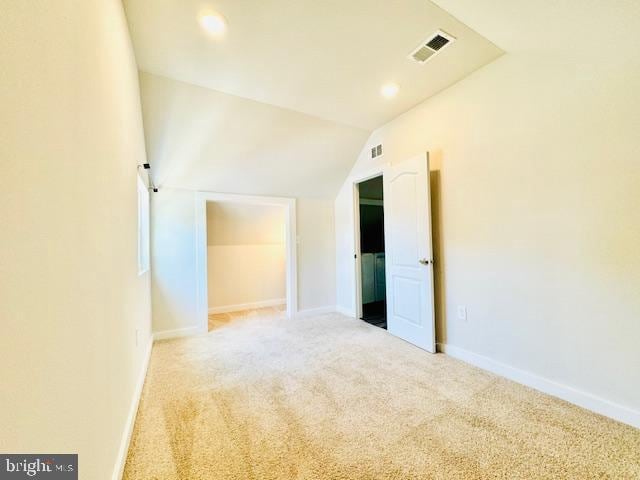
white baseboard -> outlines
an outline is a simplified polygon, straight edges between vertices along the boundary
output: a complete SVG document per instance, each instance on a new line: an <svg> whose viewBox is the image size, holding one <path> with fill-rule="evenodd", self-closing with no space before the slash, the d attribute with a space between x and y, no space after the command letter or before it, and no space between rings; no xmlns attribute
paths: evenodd
<svg viewBox="0 0 640 480"><path fill-rule="evenodd" d="M591 411L640 429L640 412L594 395L534 374L505 364L485 356L451 345L438 343L439 351L470 364L553 396L557 397Z"/></svg>
<svg viewBox="0 0 640 480"><path fill-rule="evenodd" d="M356 318L356 313L352 310L340 306L336 306L335 308L336 312L337 312L341 314L352 318Z"/></svg>
<svg viewBox="0 0 640 480"><path fill-rule="evenodd" d="M153 340L155 341L168 339L173 338L184 337L202 333L201 329L197 326L192 326L178 329L161 331L153 333Z"/></svg>
<svg viewBox="0 0 640 480"><path fill-rule="evenodd" d="M296 318L302 318L317 315L332 313L336 311L336 306L326 306L324 307L320 307L309 309L302 310L298 311L295 315Z"/></svg>
<svg viewBox="0 0 640 480"><path fill-rule="evenodd" d="M209 308L208 311L209 314L222 313L234 312L244 310L274 306L282 305L286 303L286 298L281 298L277 299L273 299L256 302L223 306Z"/></svg>
<svg viewBox="0 0 640 480"><path fill-rule="evenodd" d="M144 355L143 361L134 390L127 418L121 439L120 445L114 468L112 475L112 480L121 480L123 474L132 435L138 408L147 372L152 350L153 342L153 338L150 337L146 351Z"/></svg>

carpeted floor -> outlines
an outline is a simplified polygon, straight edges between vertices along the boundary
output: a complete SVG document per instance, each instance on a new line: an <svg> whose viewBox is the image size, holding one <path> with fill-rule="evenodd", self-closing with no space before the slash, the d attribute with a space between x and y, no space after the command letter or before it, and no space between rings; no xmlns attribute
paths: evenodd
<svg viewBox="0 0 640 480"><path fill-rule="evenodd" d="M371 325L335 314L287 321L278 311L267 314L258 312L226 322L205 335L155 344L123 478L130 480L173 479L503 479L640 479L640 431L581 409L442 355L430 355Z"/></svg>
<svg viewBox="0 0 640 480"><path fill-rule="evenodd" d="M214 330L225 326L234 321L256 316L267 317L275 317L279 315L285 315L286 309L286 304L276 305L278 306L259 308L255 309L213 314L208 314L208 331L210 332Z"/></svg>

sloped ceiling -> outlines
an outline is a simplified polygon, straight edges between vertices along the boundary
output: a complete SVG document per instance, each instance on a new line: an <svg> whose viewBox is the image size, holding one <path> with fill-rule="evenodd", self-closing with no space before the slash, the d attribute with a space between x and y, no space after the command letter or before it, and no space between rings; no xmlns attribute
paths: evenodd
<svg viewBox="0 0 640 480"><path fill-rule="evenodd" d="M581 52L585 54L585 58L595 63L604 62L617 58L640 59L640 51L638 47L640 39L640 2L636 0L569 0L540 2L525 0L434 0L434 2L482 34L489 36L497 45L509 52L527 51L561 55L570 51L573 56Z"/></svg>
<svg viewBox="0 0 640 480"><path fill-rule="evenodd" d="M268 245L281 244L284 250L285 238L285 223L286 209L280 206L255 205L224 202L207 202L206 208L207 216L207 244L219 246L260 245Z"/></svg>
<svg viewBox="0 0 640 480"><path fill-rule="evenodd" d="M346 126L300 113L142 72L140 76L143 113L148 157L152 163L154 182L162 188L167 186L197 190L260 195L332 198L347 174L369 134L366 130Z"/></svg>
<svg viewBox="0 0 640 480"><path fill-rule="evenodd" d="M125 7L141 77L141 89L148 154L156 184L190 189L285 196L334 197L372 130L385 123L501 55L503 51L434 4L424 0L397 0L390 2L367 0L124 0ZM408 59L409 52L440 28L458 39L439 55L422 66ZM224 38L212 38L199 27L199 14L213 10L225 16L229 27ZM392 81L400 85L398 97L388 100L380 96L381 85Z"/></svg>
<svg viewBox="0 0 640 480"><path fill-rule="evenodd" d="M371 130L385 123L499 56L501 50L436 5L426 0L372 1L368 0L124 0L138 63L141 70L349 125ZM424 66L406 59L411 51L439 28L456 37L457 41ZM225 16L228 26L226 35L218 40L207 35L198 24L198 15L211 9ZM380 96L380 86L388 82L399 83L401 90L397 98L389 102Z"/></svg>

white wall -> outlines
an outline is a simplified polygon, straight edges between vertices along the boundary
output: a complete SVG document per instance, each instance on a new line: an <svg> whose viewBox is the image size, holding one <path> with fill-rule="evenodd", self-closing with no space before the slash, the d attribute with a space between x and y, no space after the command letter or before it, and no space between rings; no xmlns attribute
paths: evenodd
<svg viewBox="0 0 640 480"><path fill-rule="evenodd" d="M173 330L200 326L197 315L196 282L195 223L195 191L176 189L165 187L152 196L152 279L153 331ZM297 198L298 307L300 311L325 307L333 307L335 303L335 250L333 222L333 201L320 199Z"/></svg>
<svg viewBox="0 0 640 480"><path fill-rule="evenodd" d="M151 260L153 331L156 332L198 326L197 309L195 202L195 192L190 191L165 188L151 196Z"/></svg>
<svg viewBox="0 0 640 480"><path fill-rule="evenodd" d="M316 199L298 199L297 206L298 252L298 293L299 309L303 311L318 308L335 306L335 274L334 211L332 201Z"/></svg>
<svg viewBox="0 0 640 480"><path fill-rule="evenodd" d="M286 197L297 199L298 310L335 306L335 249L333 219L333 199L369 132L365 130L150 74L141 72L141 89L147 151L160 192L152 198L152 282L154 331L163 331L197 326L196 301L194 205L195 191Z"/></svg>
<svg viewBox="0 0 640 480"><path fill-rule="evenodd" d="M0 452L78 452L82 479L111 478L131 402L150 339L149 275L137 275L137 214L136 165L145 159L137 73L121 3L116 0L85 0L27 1L0 0L0 216L2 224L0 238L0 337L2 393L0 404Z"/></svg>
<svg viewBox="0 0 640 480"><path fill-rule="evenodd" d="M443 272L437 341L452 345L585 392L640 412L640 253L640 218L637 211L640 204L640 93L640 69L638 63L581 56L541 54L527 51L510 53L374 132L366 145L384 143L385 153L380 162L397 162L429 149L432 156L441 226L438 265ZM336 200L337 305L353 311L354 270L351 184L347 180ZM369 170L373 165L365 146L351 174ZM458 321L455 314L458 304L467 306L468 323Z"/></svg>
<svg viewBox="0 0 640 480"><path fill-rule="evenodd" d="M208 291L208 305L210 310L242 309L244 305L271 303L284 305L286 293L285 209L281 207L217 202L207 202Z"/></svg>

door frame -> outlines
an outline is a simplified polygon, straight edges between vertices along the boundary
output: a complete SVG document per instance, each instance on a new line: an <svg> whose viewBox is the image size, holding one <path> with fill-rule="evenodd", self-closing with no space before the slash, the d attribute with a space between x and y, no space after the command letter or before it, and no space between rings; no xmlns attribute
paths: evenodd
<svg viewBox="0 0 640 480"><path fill-rule="evenodd" d="M286 288L286 313L288 318L293 318L298 313L297 296L297 242L296 219L296 202L295 198L244 195L201 191L196 193L195 200L195 221L196 233L195 237L197 314L199 329L203 332L208 332L208 280L207 223L206 202L222 202L240 204L284 207L285 213Z"/></svg>
<svg viewBox="0 0 640 480"><path fill-rule="evenodd" d="M361 273L362 267L361 263L360 222L360 212L359 203L360 199L359 192L359 184L372 178L381 177L384 179L384 171L388 164L382 164L367 172L356 177L352 177L353 216L354 220L353 224L354 228L354 265L355 275L354 302L356 319L362 318L362 284ZM386 219L385 205L383 199L383 211Z"/></svg>

